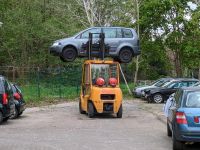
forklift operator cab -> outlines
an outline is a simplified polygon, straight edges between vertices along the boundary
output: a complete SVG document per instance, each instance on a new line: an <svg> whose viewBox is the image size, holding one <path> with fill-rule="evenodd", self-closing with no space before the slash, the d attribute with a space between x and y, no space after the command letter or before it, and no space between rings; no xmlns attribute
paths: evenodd
<svg viewBox="0 0 200 150"><path fill-rule="evenodd" d="M80 99L79 106L80 114L87 113L90 118L94 116L95 114L100 113L113 113L117 114L117 117L120 118L122 117L122 94L121 90L119 86L119 64L120 63L109 60L86 60L83 65L82 70L82 82Z"/></svg>

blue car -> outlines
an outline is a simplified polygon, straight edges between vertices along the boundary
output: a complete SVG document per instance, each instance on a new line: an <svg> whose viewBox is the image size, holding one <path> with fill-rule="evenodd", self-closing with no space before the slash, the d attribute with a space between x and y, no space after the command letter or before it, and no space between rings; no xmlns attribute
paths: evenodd
<svg viewBox="0 0 200 150"><path fill-rule="evenodd" d="M200 142L200 87L190 87L188 88L183 88L179 89L176 93L169 109L167 120L167 132L168 136L172 136L173 144L173 150L179 150L183 149L185 143L189 143L191 144L196 142Z"/></svg>

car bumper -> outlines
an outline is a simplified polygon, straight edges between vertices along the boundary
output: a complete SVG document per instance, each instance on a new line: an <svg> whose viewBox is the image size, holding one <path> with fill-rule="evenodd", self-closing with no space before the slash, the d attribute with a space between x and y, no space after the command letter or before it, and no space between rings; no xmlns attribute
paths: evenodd
<svg viewBox="0 0 200 150"><path fill-rule="evenodd" d="M184 127L181 127L177 126L175 131L176 139L180 141L187 142L200 142L200 131L199 127L189 127L184 125ZM182 130L179 129L182 128Z"/></svg>
<svg viewBox="0 0 200 150"><path fill-rule="evenodd" d="M60 46L51 46L49 49L50 54L54 55L55 56L60 56L60 55L62 51L62 47Z"/></svg>
<svg viewBox="0 0 200 150"><path fill-rule="evenodd" d="M142 97L142 93L134 91L133 90L133 95L136 97Z"/></svg>
<svg viewBox="0 0 200 150"><path fill-rule="evenodd" d="M19 112L19 113L23 112L26 108L26 106L25 102L19 101L20 102L16 101L18 102L15 101L15 106Z"/></svg>

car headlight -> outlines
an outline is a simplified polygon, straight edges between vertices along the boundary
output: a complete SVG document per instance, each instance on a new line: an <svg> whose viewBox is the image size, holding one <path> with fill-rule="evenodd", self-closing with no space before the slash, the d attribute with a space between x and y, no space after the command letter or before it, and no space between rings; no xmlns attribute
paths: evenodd
<svg viewBox="0 0 200 150"><path fill-rule="evenodd" d="M52 46L57 46L62 44L60 42L56 42L52 44L54 45Z"/></svg>

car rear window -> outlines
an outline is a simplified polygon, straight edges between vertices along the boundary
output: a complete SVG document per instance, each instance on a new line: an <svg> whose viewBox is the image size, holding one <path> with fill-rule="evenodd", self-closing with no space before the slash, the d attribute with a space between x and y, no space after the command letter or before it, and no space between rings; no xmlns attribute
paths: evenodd
<svg viewBox="0 0 200 150"><path fill-rule="evenodd" d="M124 38L132 38L133 36L132 31L129 29L123 29Z"/></svg>
<svg viewBox="0 0 200 150"><path fill-rule="evenodd" d="M0 94L4 93L4 91L3 80L0 80Z"/></svg>
<svg viewBox="0 0 200 150"><path fill-rule="evenodd" d="M200 91L197 91L193 92L189 92L187 95L185 105L186 107L199 108L200 108Z"/></svg>

